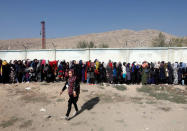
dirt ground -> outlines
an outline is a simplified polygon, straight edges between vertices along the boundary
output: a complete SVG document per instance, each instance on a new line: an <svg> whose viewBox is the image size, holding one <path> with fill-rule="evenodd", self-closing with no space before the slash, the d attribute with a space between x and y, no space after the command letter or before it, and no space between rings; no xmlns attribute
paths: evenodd
<svg viewBox="0 0 187 131"><path fill-rule="evenodd" d="M56 83L34 83L12 84L0 84L0 131L70 131L74 130L79 131L142 131L146 130L153 131L187 131L187 103L177 103L166 100L159 100L152 96L146 93L137 91L137 88L141 88L141 85L125 85L126 89L123 90L112 85L95 85L81 84L81 91L78 103L78 105L80 112L77 116L73 117L68 121L63 118L67 110L68 97L67 90L60 97L59 93L64 84L63 82ZM187 90L185 86L175 86L175 88L179 88L184 91ZM74 107L72 105L71 117L74 111Z"/></svg>

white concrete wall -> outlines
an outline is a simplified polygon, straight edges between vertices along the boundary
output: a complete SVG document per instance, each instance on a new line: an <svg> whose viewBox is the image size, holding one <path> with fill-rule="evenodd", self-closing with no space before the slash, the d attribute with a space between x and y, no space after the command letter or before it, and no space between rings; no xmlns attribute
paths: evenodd
<svg viewBox="0 0 187 131"><path fill-rule="evenodd" d="M89 59L88 52L87 50L81 49L77 50L76 48L75 50L69 49L64 50L66 49L62 50L56 50L56 60L64 60L68 61L77 60L82 60L87 61ZM53 52L55 53L54 50Z"/></svg>
<svg viewBox="0 0 187 131"><path fill-rule="evenodd" d="M128 61L128 56L129 50L123 49L125 50L119 49L94 49L90 50L90 58L92 61L96 59L100 60L101 61L108 62L108 60L117 61L115 62L119 61L124 62L124 61Z"/></svg>
<svg viewBox="0 0 187 131"><path fill-rule="evenodd" d="M136 49L134 50L130 50L129 61L130 62L132 63L134 61L141 62L146 61L151 62L164 61L168 61L168 49L153 49L155 50L149 49Z"/></svg>
<svg viewBox="0 0 187 131"><path fill-rule="evenodd" d="M172 62L179 61L183 61L187 62L187 49L183 50L182 48L178 48L176 50L175 48L171 49L172 51L170 52L172 52L170 57L173 59L171 60Z"/></svg>
<svg viewBox="0 0 187 131"><path fill-rule="evenodd" d="M90 59L93 60L97 59L101 61L108 62L108 60L116 61L117 63L118 61L125 62L123 61L129 62L138 61L136 62L150 61L148 62L164 61L168 61L173 62L177 61L179 62L184 61L182 62L187 62L187 47L179 47L181 48L173 47L169 48L163 47L165 48L123 48L125 49L110 48L102 49L104 48L98 49L99 48L93 49L67 49L47 50L26 50L28 51L22 50L0 50L0 59L5 59L8 61L12 60L33 59L60 60L64 60L68 61L75 60L81 60L86 61Z"/></svg>
<svg viewBox="0 0 187 131"><path fill-rule="evenodd" d="M29 59L33 60L34 59L43 59L50 60L54 60L55 54L53 50L28 50L30 51L26 51L26 58Z"/></svg>
<svg viewBox="0 0 187 131"><path fill-rule="evenodd" d="M5 50L0 50L0 59L7 60L8 61L13 60L17 60L21 59L19 60L25 59L25 52L18 50L10 50L12 51L8 50L7 51Z"/></svg>

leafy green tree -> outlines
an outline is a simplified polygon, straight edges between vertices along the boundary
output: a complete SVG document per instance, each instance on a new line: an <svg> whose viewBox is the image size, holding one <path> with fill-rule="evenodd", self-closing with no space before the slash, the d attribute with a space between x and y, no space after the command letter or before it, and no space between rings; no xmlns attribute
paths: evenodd
<svg viewBox="0 0 187 131"><path fill-rule="evenodd" d="M153 38L153 43L152 43L154 47L166 47L167 46L166 42L166 38L164 34L160 32L158 36L158 38L157 36L154 40Z"/></svg>
<svg viewBox="0 0 187 131"><path fill-rule="evenodd" d="M85 41L79 41L78 45L77 43L77 48L96 48L96 47L93 41L88 42L84 40Z"/></svg>
<svg viewBox="0 0 187 131"><path fill-rule="evenodd" d="M99 48L109 48L109 45L104 43L100 44L99 43Z"/></svg>
<svg viewBox="0 0 187 131"><path fill-rule="evenodd" d="M186 45L187 47L187 38L182 39L185 41L183 42L185 47Z"/></svg>
<svg viewBox="0 0 187 131"><path fill-rule="evenodd" d="M88 45L88 48L96 48L96 47L93 41L90 41Z"/></svg>
<svg viewBox="0 0 187 131"><path fill-rule="evenodd" d="M88 43L85 41L79 41L77 45L77 48L87 48L88 47Z"/></svg>
<svg viewBox="0 0 187 131"><path fill-rule="evenodd" d="M169 43L169 46L174 47L182 47L184 42L185 42L183 38L172 38Z"/></svg>

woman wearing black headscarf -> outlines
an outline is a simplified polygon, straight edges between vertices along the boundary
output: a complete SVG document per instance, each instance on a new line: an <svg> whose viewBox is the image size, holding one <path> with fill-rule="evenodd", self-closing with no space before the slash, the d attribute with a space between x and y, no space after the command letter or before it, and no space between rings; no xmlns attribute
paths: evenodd
<svg viewBox="0 0 187 131"><path fill-rule="evenodd" d="M161 62L159 70L160 70L159 74L160 72L159 76L161 84L164 84L166 79L165 71L164 64L166 63L162 62Z"/></svg>
<svg viewBox="0 0 187 131"><path fill-rule="evenodd" d="M17 66L16 67L16 71L18 82L21 83L22 82L23 72L23 65L21 60L19 60Z"/></svg>
<svg viewBox="0 0 187 131"><path fill-rule="evenodd" d="M167 66L168 74L168 84L173 84L173 69L170 62L169 61Z"/></svg>
<svg viewBox="0 0 187 131"><path fill-rule="evenodd" d="M60 91L60 95L63 93L66 88L68 88L69 99L68 102L68 107L67 112L65 118L67 120L69 120L69 115L71 111L71 107L73 103L74 106L76 111L74 114L74 117L78 112L77 102L79 97L80 92L80 88L79 83L76 77L73 72L74 72L73 70L69 70L68 74L69 76L69 77L64 86L61 92Z"/></svg>
<svg viewBox="0 0 187 131"><path fill-rule="evenodd" d="M117 68L117 79L118 83L122 84L122 74L123 70L122 72L122 66L121 62L119 62Z"/></svg>
<svg viewBox="0 0 187 131"><path fill-rule="evenodd" d="M2 81L2 60L0 58L0 84Z"/></svg>
<svg viewBox="0 0 187 131"><path fill-rule="evenodd" d="M126 73L126 78L127 84L130 84L131 80L131 74L130 63L128 63L126 67L126 71L127 75Z"/></svg>
<svg viewBox="0 0 187 131"><path fill-rule="evenodd" d="M9 64L5 61L3 61L2 64L2 82L5 83L9 83L10 77L9 78L10 71Z"/></svg>

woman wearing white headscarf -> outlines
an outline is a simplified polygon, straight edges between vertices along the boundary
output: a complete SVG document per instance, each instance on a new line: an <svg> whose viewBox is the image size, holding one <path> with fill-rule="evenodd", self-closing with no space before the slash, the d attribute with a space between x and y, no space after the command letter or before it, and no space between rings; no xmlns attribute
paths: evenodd
<svg viewBox="0 0 187 131"><path fill-rule="evenodd" d="M176 63L175 62L173 66L174 72L173 71L174 78L174 82L172 83L177 84L178 84L178 64Z"/></svg>

